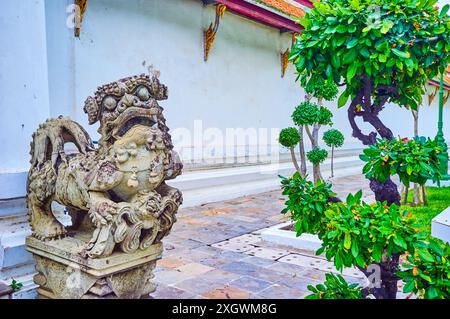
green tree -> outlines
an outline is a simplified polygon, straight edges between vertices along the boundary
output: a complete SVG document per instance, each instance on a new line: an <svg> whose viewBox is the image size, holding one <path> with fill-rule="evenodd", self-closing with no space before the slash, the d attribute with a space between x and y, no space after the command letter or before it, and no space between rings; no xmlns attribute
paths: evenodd
<svg viewBox="0 0 450 319"><path fill-rule="evenodd" d="M299 133L296 128L290 127L289 128L285 128L280 131L279 138L279 143L283 146L290 149L291 157L293 163L297 171L300 172L300 169L297 161L295 155L294 147L298 144L300 140L300 136Z"/></svg>
<svg viewBox="0 0 450 319"><path fill-rule="evenodd" d="M344 143L344 136L339 130L335 129L331 129L323 133L323 140L328 147L331 147L331 177L334 177L334 148L338 148L342 146Z"/></svg>
<svg viewBox="0 0 450 319"><path fill-rule="evenodd" d="M415 110L421 102L426 81L444 71L450 59L450 19L448 15L449 5L444 6L441 11L435 6L437 0L327 0L313 3L314 7L300 22L304 27L302 34L297 37L290 54L290 58L296 66L301 85L307 86L312 78L316 83L321 76L324 81L331 79L338 85L346 87L338 100L338 107L346 105L349 98L348 117L353 131L353 135L367 145L375 144L377 136L388 139L393 139L393 132L379 119L379 113L386 107L386 103L392 102L401 106L407 105ZM377 200L400 204L400 196L396 185L390 179L384 182L373 179L370 185L376 196ZM373 126L376 130L365 135L355 122L357 117Z"/></svg>
<svg viewBox="0 0 450 319"><path fill-rule="evenodd" d="M362 192L348 195L345 203L336 200L330 184L320 182L316 185L304 179L297 173L290 178L282 178L283 195L288 197L281 214L290 214L291 219L295 221L295 228L298 237L304 233L316 233L322 242L321 247L315 254L319 255L324 254L328 261L332 260L337 270L341 271L345 267L357 267L370 279L376 270L381 282L377 281L362 289L348 286L342 280L338 281L330 277L325 284L309 290L315 293L308 298L363 298L371 294L378 299L396 299L398 282L401 277L405 281L404 292L415 292L426 298L449 298L450 280L450 246L434 240L425 232L420 232L417 224L404 207L378 202L374 204L368 204L362 201ZM406 253L407 262L400 267L400 256Z"/></svg>

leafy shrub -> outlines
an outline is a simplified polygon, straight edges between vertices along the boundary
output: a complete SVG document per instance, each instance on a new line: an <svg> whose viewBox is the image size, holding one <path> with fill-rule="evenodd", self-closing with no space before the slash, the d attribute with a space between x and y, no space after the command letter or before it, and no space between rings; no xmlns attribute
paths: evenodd
<svg viewBox="0 0 450 319"><path fill-rule="evenodd" d="M439 181L440 177L439 166L442 156L441 149L436 140L426 139L423 137L417 137L411 140L405 139L394 139L390 140L384 139L379 139L377 143L365 149L360 157L364 161L368 163L363 167L363 172L368 179L374 178L380 182L384 182L392 175L397 174L404 185L408 187L410 182L417 183L422 185L429 179L435 181Z"/></svg>
<svg viewBox="0 0 450 319"><path fill-rule="evenodd" d="M369 1L351 0L326 0L313 3L313 7L299 22L304 28L294 44L289 57L295 64L302 85L309 84L308 80L320 81L315 77L324 77L334 79L335 83L345 82L346 88L339 99L338 106L345 105L349 97L356 97L363 86L360 75L366 75L374 83L372 92L380 96L388 94L391 102L401 105L408 105L415 109L422 99L424 86L427 78L434 78L438 73L439 69L444 70L449 61L450 27L449 6L444 6L439 13L435 0L426 1L408 0L373 0ZM378 85L385 85L397 89L390 91L376 90ZM375 5L379 10L374 10Z"/></svg>
<svg viewBox="0 0 450 319"><path fill-rule="evenodd" d="M426 237L427 233L418 233L413 219L409 218L406 210L401 208L394 204L390 206L380 202L370 205L361 200L362 192L360 191L354 195L349 194L345 203L336 203L332 205L324 213L323 227L318 231L318 237L323 241L322 246L317 252L317 254L325 253L328 260L334 257L334 264L338 270L348 267L358 266L364 268L373 263L381 263L383 254L387 257L407 251L414 251L414 245Z"/></svg>
<svg viewBox="0 0 450 319"><path fill-rule="evenodd" d="M288 127L290 128L285 128L281 130L279 136L279 140L280 144L288 148L293 147L298 144L300 140L300 136L297 129L292 127Z"/></svg>
<svg viewBox="0 0 450 319"><path fill-rule="evenodd" d="M307 157L310 162L315 165L317 165L321 163L327 158L328 154L329 153L325 150L318 147L315 148L311 150L312 151L307 152Z"/></svg>
<svg viewBox="0 0 450 319"><path fill-rule="evenodd" d="M332 100L338 95L338 90L337 86L331 78L325 80L322 76L315 74L309 78L305 86L305 82L303 86L306 92L306 93L310 94L317 98L322 98L328 101ZM305 80L306 82L306 77Z"/></svg>
<svg viewBox="0 0 450 319"><path fill-rule="evenodd" d="M319 115L318 124L325 125L331 125L333 124L332 121L333 114L332 113L328 108L324 107L320 107L319 111Z"/></svg>
<svg viewBox="0 0 450 319"><path fill-rule="evenodd" d="M10 286L15 292L21 290L23 287L23 283L17 281L13 278L11 283Z"/></svg>
<svg viewBox="0 0 450 319"><path fill-rule="evenodd" d="M303 233L310 233L318 231L323 218L323 214L329 205L329 198L336 195L331 191L331 184L326 183L319 181L315 186L313 182L302 177L299 173L295 173L291 178L282 177L282 194L288 196L288 199L285 203L286 207L282 211L283 214L290 213L292 220L296 221L296 227L295 225L298 237Z"/></svg>
<svg viewBox="0 0 450 319"><path fill-rule="evenodd" d="M305 101L296 107L292 115L293 122L297 125L311 125L319 121L320 115L319 108L317 104L306 101Z"/></svg>
<svg viewBox="0 0 450 319"><path fill-rule="evenodd" d="M344 278L340 275L336 275L329 273L325 274L326 280L323 284L319 284L315 286L308 285L308 290L314 293L305 297L305 299L363 299L362 294L362 288L357 284L348 284Z"/></svg>
<svg viewBox="0 0 450 319"><path fill-rule="evenodd" d="M450 244L443 244L439 241L431 239L427 244L417 245L415 252L407 257L408 264L405 264L403 271L398 274L405 282L403 291L406 293L413 292L422 294L423 298L428 299L450 299Z"/></svg>
<svg viewBox="0 0 450 319"><path fill-rule="evenodd" d="M323 140L327 146L332 147L337 147L337 148L342 146L344 142L344 136L339 130L335 129L331 129L323 133Z"/></svg>

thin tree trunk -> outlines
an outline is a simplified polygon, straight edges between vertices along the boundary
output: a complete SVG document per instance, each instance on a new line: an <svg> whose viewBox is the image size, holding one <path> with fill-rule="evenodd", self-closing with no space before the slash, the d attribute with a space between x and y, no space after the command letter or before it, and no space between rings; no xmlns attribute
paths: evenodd
<svg viewBox="0 0 450 319"><path fill-rule="evenodd" d="M413 201L414 205L418 205L420 204L419 195L419 188L417 183L414 183L413 187L414 187L413 191L414 195L412 196L414 196Z"/></svg>
<svg viewBox="0 0 450 319"><path fill-rule="evenodd" d="M408 185L407 187L406 185L404 195L404 199L403 203L406 204L407 202L408 195L409 189Z"/></svg>
<svg viewBox="0 0 450 319"><path fill-rule="evenodd" d="M307 171L306 162L306 158L304 142L303 127L303 125L300 125L298 129L300 137L299 147L300 165L300 172L303 178L304 176L305 178Z"/></svg>
<svg viewBox="0 0 450 319"><path fill-rule="evenodd" d="M414 121L414 135L416 138L419 134L419 121L418 123L419 115L419 109L415 110L411 109ZM417 183L414 183L414 197L413 199L414 205L420 205L421 203L419 197L419 188Z"/></svg>
<svg viewBox="0 0 450 319"><path fill-rule="evenodd" d="M291 158L295 168L297 172L301 173L298 163L296 159L294 148L295 147L290 147Z"/></svg>
<svg viewBox="0 0 450 319"><path fill-rule="evenodd" d="M421 185L422 190L423 204L425 206L427 206L428 205L427 200L427 195L425 185Z"/></svg>
<svg viewBox="0 0 450 319"><path fill-rule="evenodd" d="M313 134L312 134L310 129L308 125L305 125L305 130L312 145L314 144L314 139Z"/></svg>
<svg viewBox="0 0 450 319"><path fill-rule="evenodd" d="M331 176L333 179L334 175L334 146L332 146L331 151Z"/></svg>
<svg viewBox="0 0 450 319"><path fill-rule="evenodd" d="M315 125L314 123L312 135L313 137L313 143L312 147L313 149L317 147L318 147L318 142L320 125L316 123ZM313 175L314 181L316 184L318 180L321 179L323 180L320 169L320 164L314 164L313 167Z"/></svg>

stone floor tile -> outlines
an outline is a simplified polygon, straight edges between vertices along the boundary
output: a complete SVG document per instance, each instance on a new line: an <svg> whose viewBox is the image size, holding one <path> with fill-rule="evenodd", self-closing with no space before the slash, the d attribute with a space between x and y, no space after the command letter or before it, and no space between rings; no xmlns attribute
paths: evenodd
<svg viewBox="0 0 450 319"><path fill-rule="evenodd" d="M263 299L297 299L302 298L308 294L307 292L293 288L277 284L275 284L258 293L257 295Z"/></svg>
<svg viewBox="0 0 450 319"><path fill-rule="evenodd" d="M233 281L230 284L230 285L249 292L257 293L265 289L273 284L274 283L255 278L248 276L243 276Z"/></svg>
<svg viewBox="0 0 450 319"><path fill-rule="evenodd" d="M216 283L223 284L228 284L232 281L237 279L241 277L241 275L219 269L215 269L205 273L200 276L202 280L204 280Z"/></svg>
<svg viewBox="0 0 450 319"><path fill-rule="evenodd" d="M176 270L184 274L185 274L193 276L197 276L203 274L207 272L215 269L215 268L197 263L189 263L176 268Z"/></svg>
<svg viewBox="0 0 450 319"><path fill-rule="evenodd" d="M156 273L155 272L155 276L154 280L158 283L158 282L163 283L169 285L177 283L183 281L187 279L192 278L192 275L189 275L185 273L182 273L176 270L164 270Z"/></svg>
<svg viewBox="0 0 450 319"><path fill-rule="evenodd" d="M248 276L252 277L271 282L275 282L279 280L279 278L283 276L283 273L272 270L241 261L236 261L219 267L220 269L242 275L243 276Z"/></svg>
<svg viewBox="0 0 450 319"><path fill-rule="evenodd" d="M269 259L257 257L255 256L249 256L241 260L243 262L249 263L254 265L264 267L268 267L277 262L274 261Z"/></svg>
<svg viewBox="0 0 450 319"><path fill-rule="evenodd" d="M322 283L322 281L311 279L313 278L305 277L300 275L290 274L285 274L284 276L279 279L276 283L282 285L299 290L307 292L308 290L308 285L316 285Z"/></svg>
<svg viewBox="0 0 450 319"><path fill-rule="evenodd" d="M261 247L257 247L246 251L244 253L254 256L267 259L276 260L291 253L287 250L276 249Z"/></svg>
<svg viewBox="0 0 450 319"><path fill-rule="evenodd" d="M206 292L217 288L222 288L226 285L220 283L216 283L206 280L205 280L200 277L196 277L194 278L190 278L179 282L174 285L177 288L194 294L201 295Z"/></svg>
<svg viewBox="0 0 450 319"><path fill-rule="evenodd" d="M210 225L211 223L211 221L206 220L197 218L190 216L182 216L178 218L178 222L181 223L187 227L190 226L203 226Z"/></svg>
<svg viewBox="0 0 450 319"><path fill-rule="evenodd" d="M245 244L249 245L261 241L261 236L259 235L253 234L249 233L251 234L247 234L229 239L229 242L233 242Z"/></svg>
<svg viewBox="0 0 450 319"><path fill-rule="evenodd" d="M246 197L242 197L242 198L234 200L230 200L223 202L226 204L232 205L236 205L247 204L252 202L254 201L250 198Z"/></svg>
<svg viewBox="0 0 450 319"><path fill-rule="evenodd" d="M184 265L191 262L192 261L186 260L181 256L167 256L157 261L157 265L163 268L167 268L174 269L176 268Z"/></svg>
<svg viewBox="0 0 450 319"><path fill-rule="evenodd" d="M281 262L289 263L301 266L319 269L319 267L326 265L328 262L325 260L321 258L311 257L305 255L295 254L289 254L279 259L280 263Z"/></svg>
<svg viewBox="0 0 450 319"><path fill-rule="evenodd" d="M337 270L333 262L326 262L326 264L321 265L317 268L319 269L326 272L332 272L332 273L344 275L350 277L361 278L365 278L364 274L362 272L355 268L345 268L341 271Z"/></svg>
<svg viewBox="0 0 450 319"><path fill-rule="evenodd" d="M249 223L254 223L258 221L258 218L254 217L251 217L243 215L234 215L236 216L232 216L232 219Z"/></svg>
<svg viewBox="0 0 450 319"><path fill-rule="evenodd" d="M235 287L229 287L217 288L206 292L202 294L204 296L209 299L247 299L250 297L250 293L248 292Z"/></svg>
<svg viewBox="0 0 450 319"><path fill-rule="evenodd" d="M156 291L151 294L151 297L157 299L190 299L196 297L196 295L192 293L174 287L161 284L157 287Z"/></svg>
<svg viewBox="0 0 450 319"><path fill-rule="evenodd" d="M226 240L228 241L224 241L214 244L210 245L213 247L220 248L226 250L237 252L245 252L254 248L254 246L239 242L233 242Z"/></svg>
<svg viewBox="0 0 450 319"><path fill-rule="evenodd" d="M263 269L262 267L256 266L252 264L246 263L242 261L236 261L229 263L218 267L221 269L230 272L242 275L255 276L259 271Z"/></svg>
<svg viewBox="0 0 450 319"><path fill-rule="evenodd" d="M314 269L308 269L300 275L305 277L310 278L317 281L324 282L326 278L325 277L326 272L320 270Z"/></svg>
<svg viewBox="0 0 450 319"><path fill-rule="evenodd" d="M345 276L357 278L362 279L366 278L364 274L359 270L356 268L344 268L342 272L342 275Z"/></svg>
<svg viewBox="0 0 450 319"><path fill-rule="evenodd" d="M202 215L207 216L213 216L225 214L232 213L236 212L237 210L233 208L216 208L214 209L206 210L202 211Z"/></svg>
<svg viewBox="0 0 450 319"><path fill-rule="evenodd" d="M283 262L276 261L278 262L275 262L271 265L267 267L268 269L289 274L298 276L305 272L308 268L301 266Z"/></svg>

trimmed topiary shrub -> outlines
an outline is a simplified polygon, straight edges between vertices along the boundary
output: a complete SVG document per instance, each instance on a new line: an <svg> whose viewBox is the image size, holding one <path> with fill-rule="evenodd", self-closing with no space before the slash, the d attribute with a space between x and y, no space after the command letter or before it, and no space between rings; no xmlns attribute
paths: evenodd
<svg viewBox="0 0 450 319"><path fill-rule="evenodd" d="M312 151L307 152L307 157L310 162L314 165L318 165L323 162L327 158L328 154L328 152L324 149L317 147L311 150Z"/></svg>

